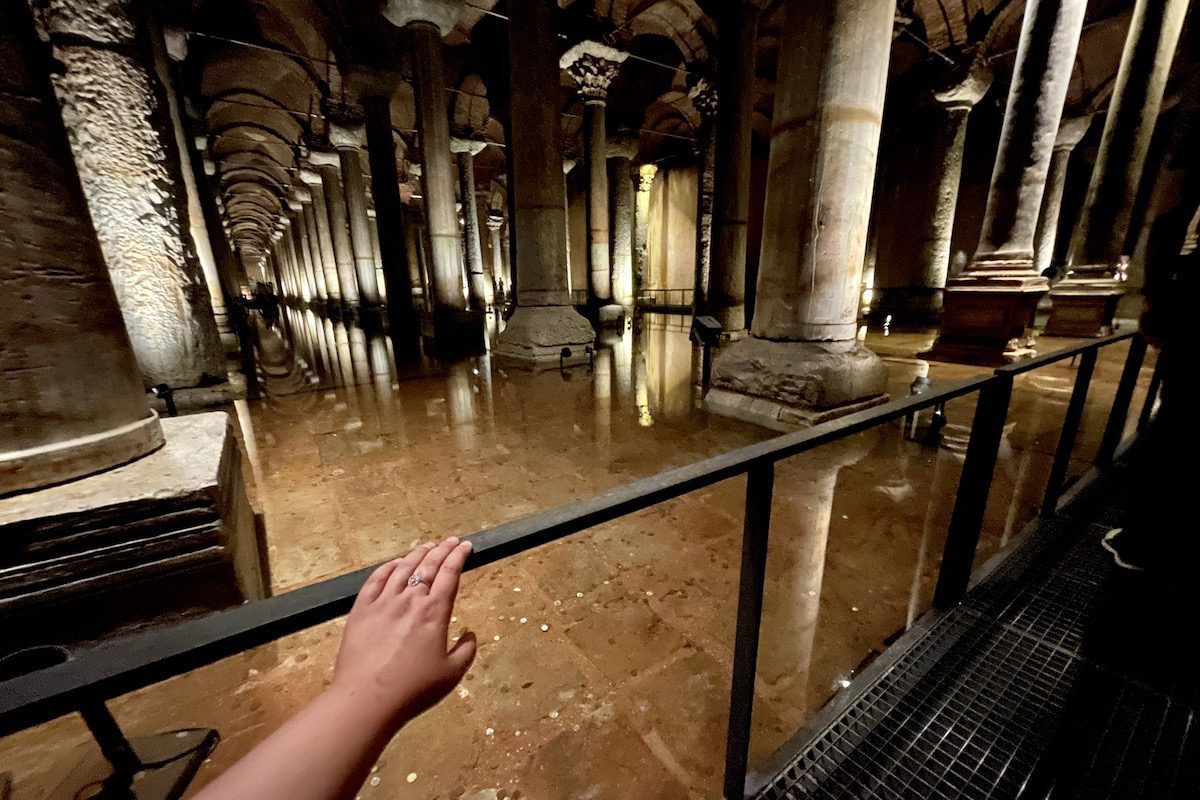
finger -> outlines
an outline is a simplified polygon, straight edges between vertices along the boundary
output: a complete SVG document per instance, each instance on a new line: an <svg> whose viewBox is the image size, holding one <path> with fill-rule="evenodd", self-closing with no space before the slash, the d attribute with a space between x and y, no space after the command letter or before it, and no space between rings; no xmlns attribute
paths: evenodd
<svg viewBox="0 0 1200 800"><path fill-rule="evenodd" d="M395 570L388 579L380 594L381 597L388 597L403 590L409 578L425 556L433 547L433 543L425 543L420 545L400 560Z"/></svg>
<svg viewBox="0 0 1200 800"><path fill-rule="evenodd" d="M392 559L378 566L365 581L356 598L352 611L362 606L369 604L379 597L388 579L397 567L401 559Z"/></svg>
<svg viewBox="0 0 1200 800"><path fill-rule="evenodd" d="M430 588L430 595L445 603L447 609L452 606L457 593L461 576L466 561L472 551L472 543L467 540L457 545L447 556Z"/></svg>
<svg viewBox="0 0 1200 800"><path fill-rule="evenodd" d="M448 662L456 684L460 681L469 669L476 655L477 649L477 641L474 632L467 631L454 645L447 654Z"/></svg>
<svg viewBox="0 0 1200 800"><path fill-rule="evenodd" d="M415 570L422 576L422 582L409 589L422 594L428 594L431 586L435 580L442 565L446 558L459 542L458 537L450 537L427 552Z"/></svg>

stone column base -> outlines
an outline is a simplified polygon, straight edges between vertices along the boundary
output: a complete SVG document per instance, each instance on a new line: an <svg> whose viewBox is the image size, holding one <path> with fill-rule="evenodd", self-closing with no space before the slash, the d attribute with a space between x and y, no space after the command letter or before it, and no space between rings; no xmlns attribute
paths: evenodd
<svg viewBox="0 0 1200 800"><path fill-rule="evenodd" d="M874 288L869 317L882 323L890 314L892 323L933 324L941 320L943 309L943 288L903 287L901 288Z"/></svg>
<svg viewBox="0 0 1200 800"><path fill-rule="evenodd" d="M620 327L629 312L627 308L619 304L610 304L599 307L598 314L598 318L599 322L602 327L611 328Z"/></svg>
<svg viewBox="0 0 1200 800"><path fill-rule="evenodd" d="M124 466L64 484L0 500L0 538L5 548L5 569L0 575L0 617L6 622L0 655L30 646L52 644L67 646L172 617L230 606L269 594L266 547L245 491L239 447L223 411L161 420L166 442L159 450Z"/></svg>
<svg viewBox="0 0 1200 800"><path fill-rule="evenodd" d="M1001 366L1034 353L1031 331L1038 303L1049 287L1046 279L1039 277L998 277L994 278L962 278L952 281L946 290L942 329L932 349L918 356L931 360L975 364L983 366Z"/></svg>
<svg viewBox="0 0 1200 800"><path fill-rule="evenodd" d="M793 430L815 424L888 401L886 389L887 368L878 356L857 342L803 342L773 341L750 336L721 348L712 365L711 388L705 396L704 407L714 413L730 416L778 430Z"/></svg>
<svg viewBox="0 0 1200 800"><path fill-rule="evenodd" d="M1075 280L1068 278L1050 290L1052 308L1043 335L1084 338L1097 338L1111 334L1113 330L1113 319L1124 292L1122 284L1115 279Z"/></svg>
<svg viewBox="0 0 1200 800"><path fill-rule="evenodd" d="M493 355L499 363L529 369L555 369L561 366L573 366L590 363L588 348L593 346L596 334L591 324L573 308L568 306L518 306L498 339ZM564 350L570 350L569 355L564 356Z"/></svg>

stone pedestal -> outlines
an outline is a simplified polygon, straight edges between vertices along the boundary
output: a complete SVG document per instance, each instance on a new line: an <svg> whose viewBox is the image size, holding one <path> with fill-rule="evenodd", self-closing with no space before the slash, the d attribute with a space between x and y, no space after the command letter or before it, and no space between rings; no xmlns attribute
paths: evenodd
<svg viewBox="0 0 1200 800"><path fill-rule="evenodd" d="M534 369L554 369L560 366L575 366L589 363L588 349L594 344L595 331L583 316L569 306L518 307L508 323L493 352L498 363ZM564 350L570 350L569 355L564 355Z"/></svg>
<svg viewBox="0 0 1200 800"><path fill-rule="evenodd" d="M172 617L226 607L269 594L266 548L245 492L239 449L224 411L162 420L166 444L153 453L121 467L70 482L0 500L0 541L6 542L6 567L0 578L0 614L5 620L4 651L39 644L66 644L97 639L115 631Z"/></svg>
<svg viewBox="0 0 1200 800"><path fill-rule="evenodd" d="M942 331L932 350L924 358L995 365L1030 353L1032 340L1025 332L1031 328L1038 301L1050 285L1034 268L1034 243L1036 227L1086 7L1086 0L1028 0L998 149L979 245L969 270L948 283Z"/></svg>
<svg viewBox="0 0 1200 800"><path fill-rule="evenodd" d="M1053 288L1050 293L1053 305L1051 314L1042 335L1081 338L1096 338L1106 336L1113 332L1113 319L1124 291L1121 271L1101 267L1097 269L1075 269L1070 278Z"/></svg>

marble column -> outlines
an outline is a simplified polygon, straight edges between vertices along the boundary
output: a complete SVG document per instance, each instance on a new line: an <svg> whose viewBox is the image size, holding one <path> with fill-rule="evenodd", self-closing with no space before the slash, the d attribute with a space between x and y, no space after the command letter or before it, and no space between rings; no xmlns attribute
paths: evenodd
<svg viewBox="0 0 1200 800"><path fill-rule="evenodd" d="M321 193L326 207L332 252L342 304L357 306L360 300L352 245L349 232L347 206L339 168L341 159L335 152L310 152L308 160L316 169L321 179Z"/></svg>
<svg viewBox="0 0 1200 800"><path fill-rule="evenodd" d="M643 164L638 169L635 211L634 243L635 253L635 286L644 285L647 279L646 271L649 263L648 252L648 235L651 192L658 169L655 164Z"/></svg>
<svg viewBox="0 0 1200 800"><path fill-rule="evenodd" d="M634 303L634 249L635 205L632 168L632 159L637 155L639 143L635 136L613 138L608 144L608 153L612 194L612 284L614 301L627 310L632 310Z"/></svg>
<svg viewBox="0 0 1200 800"><path fill-rule="evenodd" d="M382 301L387 303L387 277L384 271L384 263L378 231L378 216L375 208L369 208L367 213L370 221L369 233L380 295ZM423 291L419 285L420 281L414 282L410 280L406 285L413 288L408 289L411 296ZM404 235L408 235L407 228ZM412 262L408 261L410 267ZM406 251L406 260L408 256Z"/></svg>
<svg viewBox="0 0 1200 800"><path fill-rule="evenodd" d="M303 224L302 230L307 240L312 270L310 276L312 282L315 299L321 302L327 302L330 298L326 277L331 270L326 266L321 239L317 225L317 216L313 201L314 195L306 186L295 189L301 203Z"/></svg>
<svg viewBox="0 0 1200 800"><path fill-rule="evenodd" d="M509 36L510 101L511 119L522 121L508 131L513 203L510 209L517 290L516 310L498 339L494 354L498 361L535 368L588 363L586 349L595 342L592 326L570 304L565 238L565 197L561 170L562 154L560 102L547 102L561 97L557 59L556 3L551 0L524 0L509 6L510 29L523 33L522 37Z"/></svg>
<svg viewBox="0 0 1200 800"><path fill-rule="evenodd" d="M487 142L451 138L450 151L458 155L459 195L462 208L464 246L470 296L472 304L477 310L487 310L494 299L494 290L489 289L483 259L475 181L474 157L487 146Z"/></svg>
<svg viewBox="0 0 1200 800"><path fill-rule="evenodd" d="M0 335L0 497L92 474L146 455L163 444L163 433L157 417L148 407L136 361L86 203L65 130L48 76L53 68L47 49L37 36L28 10L21 0L1 0L0 11L0 120L0 184Z"/></svg>
<svg viewBox="0 0 1200 800"><path fill-rule="evenodd" d="M1086 0L1027 0L1026 8L978 248L967 271L948 282L945 294L942 332L927 358L995 365L1030 353L1028 334L1038 302L1048 289L1048 281L1034 269L1034 239L1048 172L1087 5Z"/></svg>
<svg viewBox="0 0 1200 800"><path fill-rule="evenodd" d="M940 318L943 306L943 295L947 280L969 114L991 86L992 72L980 61L975 61L964 75L956 76L932 93L938 116L936 137L930 161L929 182L925 185L929 193L919 207L928 210L927 226L920 240L922 245L913 264L879 264L876 269L874 313L878 316L890 315L896 322L935 322Z"/></svg>
<svg viewBox="0 0 1200 800"><path fill-rule="evenodd" d="M466 311L467 303L462 288L459 236L454 189L455 177L451 154L445 71L441 39L453 31L461 4L453 0L389 0L384 9L384 16L407 33L413 67L417 128L421 147L423 198L433 266L433 301L435 313Z"/></svg>
<svg viewBox="0 0 1200 800"><path fill-rule="evenodd" d="M278 243L283 258L284 270L283 286L280 293L282 297L299 299L301 295L299 288L298 265L295 251L293 246L294 238L291 231L292 221L285 211L279 218L279 229L280 237Z"/></svg>
<svg viewBox="0 0 1200 800"><path fill-rule="evenodd" d="M701 122L696 129L697 179L697 198L695 264L693 282L693 314L708 314L707 298L710 274L714 179L716 158L713 122L718 112L718 97L716 88L710 80L704 77L700 77L694 81L689 89L689 97L699 116Z"/></svg>
<svg viewBox="0 0 1200 800"><path fill-rule="evenodd" d="M1090 127L1091 115L1062 120L1053 148L1042 204L1035 233L1034 254L1034 268L1041 275L1053 266L1054 254L1060 222L1061 208L1071 155L1074 149Z"/></svg>
<svg viewBox="0 0 1200 800"><path fill-rule="evenodd" d="M737 335L747 327L745 316L746 268L750 198L750 174L753 108L755 97L755 60L760 2L737 1L723 3L717 13L719 36L717 90L723 101L718 107L714 128L714 145L721 158L716 160L713 178L712 220L707 311L719 321L726 333Z"/></svg>
<svg viewBox="0 0 1200 800"><path fill-rule="evenodd" d="M105 2L102 15L86 0L63 0L44 5L42 16L59 65L51 72L92 219L146 385L165 383L181 388L226 378L224 358L203 271L189 238L184 235L189 223L180 158L170 126L165 89L155 74L145 27L131 0Z"/></svg>
<svg viewBox="0 0 1200 800"><path fill-rule="evenodd" d="M309 193L305 211L314 253L320 266L321 273L318 278L318 285L323 299L336 304L341 302L341 294L336 257L334 252L329 214L325 199L326 195L323 182L318 172L307 164L297 172L299 179L305 184Z"/></svg>
<svg viewBox="0 0 1200 800"><path fill-rule="evenodd" d="M810 424L885 400L886 368L881 360L857 341L859 299L895 9L895 0L789 0L785 5L764 217L764 231L752 335L721 350L712 366L712 387L704 402L713 410L781 429Z"/></svg>
<svg viewBox="0 0 1200 800"><path fill-rule="evenodd" d="M567 71L577 84L579 93L584 102L584 143L588 182L587 201L587 214L589 238L588 257L588 288L589 304L597 309L603 323L621 318L622 310L613 300L609 231L609 193L607 167L606 100L609 86L629 54L595 41L587 40L570 47L561 57L558 65Z"/></svg>
<svg viewBox="0 0 1200 800"><path fill-rule="evenodd" d="M361 304L373 307L381 303L374 255L372 251L371 236L372 223L368 220L366 190L362 169L361 154L366 145L366 133L363 125L329 123L329 138L338 155L346 206L354 268Z"/></svg>
<svg viewBox="0 0 1200 800"><path fill-rule="evenodd" d="M489 241L491 250L492 272L498 291L507 300L511 295L511 284L505 272L505 264L503 254L503 245L501 239L501 230L505 223L503 216L489 213L486 223L489 233Z"/></svg>
<svg viewBox="0 0 1200 800"><path fill-rule="evenodd" d="M291 230L294 242L294 250L297 256L300 281L300 298L305 304L317 300L316 289L316 272L304 214L304 205L297 199L288 199L288 204L291 215Z"/></svg>
<svg viewBox="0 0 1200 800"><path fill-rule="evenodd" d="M1044 335L1067 336L1102 336L1112 332L1112 321L1121 297L1129 259L1126 246L1134 205L1179 39L1189 4L1188 0L1136 0L1084 207L1071 238L1067 278L1050 290L1053 307Z"/></svg>

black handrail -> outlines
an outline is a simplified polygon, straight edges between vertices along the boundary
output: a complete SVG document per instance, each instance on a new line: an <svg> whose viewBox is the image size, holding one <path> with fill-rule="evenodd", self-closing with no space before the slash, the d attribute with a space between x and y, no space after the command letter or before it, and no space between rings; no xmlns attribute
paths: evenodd
<svg viewBox="0 0 1200 800"><path fill-rule="evenodd" d="M645 478L592 497L481 531L469 537L475 547L465 569L472 570L742 474L748 474L742 562L731 694L725 782L726 797L741 797L746 774L756 655L759 637L764 568L775 462L976 392L981 392L939 577L936 606L943 607L959 602L967 587L1014 375L1030 370L1029 362L1042 366L1081 354L1093 361L1098 350L1136 335L1131 332L1087 342L918 395L913 395ZM366 567L267 599L111 639L77 653L70 660L0 683L0 737L184 673L343 615L373 567ZM1131 347L1106 432L1122 430L1145 347ZM1074 438L1081 414L1075 414L1060 439L1060 450Z"/></svg>

